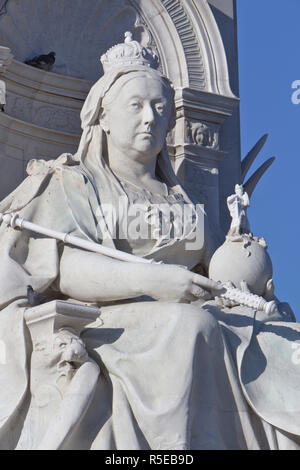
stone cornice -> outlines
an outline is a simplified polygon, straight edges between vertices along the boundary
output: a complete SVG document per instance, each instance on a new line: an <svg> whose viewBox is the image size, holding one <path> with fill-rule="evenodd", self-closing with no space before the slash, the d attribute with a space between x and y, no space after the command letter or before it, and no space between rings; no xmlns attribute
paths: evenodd
<svg viewBox="0 0 300 470"><path fill-rule="evenodd" d="M229 117L231 116L234 110L239 104L239 99L235 97L229 97L203 91L191 89L192 88L182 88L176 90L175 102L177 113L177 117L187 116L196 119L205 119L221 124Z"/></svg>
<svg viewBox="0 0 300 470"><path fill-rule="evenodd" d="M14 59L6 72L6 79L14 82L23 84L24 86L51 94L53 94L64 97L68 97L73 99L84 100L90 89L93 83L89 81L66 76L60 75L50 72L44 71L22 63Z"/></svg>
<svg viewBox="0 0 300 470"><path fill-rule="evenodd" d="M41 127L35 125L24 121L19 120L15 118L11 117L4 113L0 113L0 127L6 130L11 134L17 134L22 135L35 140L40 141L52 143L57 143L62 145L77 146L79 141L79 137L75 135Z"/></svg>
<svg viewBox="0 0 300 470"><path fill-rule="evenodd" d="M52 332L56 332L64 327L69 326L79 334L85 325L95 322L99 317L100 313L100 309L97 307L68 302L66 301L55 300L45 304L26 309L25 316L26 325L33 325L41 322L44 324L48 322L52 328Z"/></svg>
<svg viewBox="0 0 300 470"><path fill-rule="evenodd" d="M92 85L89 81L68 77L37 69L14 60L11 66L6 70L5 76L7 95L6 113L14 118L31 123L39 127L43 127L77 135L81 134L80 121L80 111L83 105L85 99Z"/></svg>

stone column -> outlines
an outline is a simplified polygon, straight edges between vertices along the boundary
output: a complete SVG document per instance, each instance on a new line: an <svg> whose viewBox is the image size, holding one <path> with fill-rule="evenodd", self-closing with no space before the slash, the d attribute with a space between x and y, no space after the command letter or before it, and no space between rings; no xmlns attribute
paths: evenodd
<svg viewBox="0 0 300 470"><path fill-rule="evenodd" d="M228 153L221 150L222 146L220 139L220 129L225 120L231 116L238 103L238 99L233 97L227 97L188 88L184 88L176 90L176 126L168 138L168 147L174 169L191 199L195 203L203 203L212 223L220 227L220 191L219 170L221 163Z"/></svg>

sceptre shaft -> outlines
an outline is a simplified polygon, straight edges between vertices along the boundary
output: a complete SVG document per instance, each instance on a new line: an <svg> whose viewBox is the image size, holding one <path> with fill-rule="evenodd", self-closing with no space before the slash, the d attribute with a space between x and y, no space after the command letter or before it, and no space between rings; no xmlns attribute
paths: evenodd
<svg viewBox="0 0 300 470"><path fill-rule="evenodd" d="M0 213L0 223L3 222L14 229L23 229L49 237L61 241L66 244L75 246L93 252L104 255L117 260L128 262L150 264L162 264L152 259L148 259L126 253L116 249L109 248L97 243L79 238L70 234L52 230L30 222L18 216L18 214L4 214ZM269 316L277 311L277 306L275 301L267 302L264 298L249 292L244 292L239 289L230 287L224 285L225 292L219 295L220 297L257 310L264 310Z"/></svg>
<svg viewBox="0 0 300 470"><path fill-rule="evenodd" d="M0 213L0 224L2 220L7 225L15 229L16 228L25 229L32 232L44 235L51 238L62 241L64 243L78 247L90 251L108 256L122 261L142 263L155 263L155 260L147 259L126 253L116 249L109 248L94 242L82 239L78 237L70 235L70 234L52 230L30 222L18 216L18 214L4 214Z"/></svg>

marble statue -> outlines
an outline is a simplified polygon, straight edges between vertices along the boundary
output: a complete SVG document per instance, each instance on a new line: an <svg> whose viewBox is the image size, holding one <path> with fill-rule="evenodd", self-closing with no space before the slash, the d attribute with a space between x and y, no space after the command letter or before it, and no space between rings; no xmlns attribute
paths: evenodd
<svg viewBox="0 0 300 470"><path fill-rule="evenodd" d="M230 235L238 235L249 232L249 224L246 212L247 208L250 206L250 202L248 194L244 190L242 185L235 185L235 194L228 197L227 200L227 205L232 219L231 226L229 232Z"/></svg>
<svg viewBox="0 0 300 470"><path fill-rule="evenodd" d="M248 195L243 186L237 184L235 187L235 193L227 198L227 204L232 220L225 242L217 249L210 260L209 269L209 278L215 280L235 286L241 284L253 293L265 299L274 299L273 270L272 262L267 250L267 245L264 238L260 238L253 235L250 230L250 226L246 211L250 206L250 200Z"/></svg>
<svg viewBox="0 0 300 470"><path fill-rule="evenodd" d="M300 394L298 384L299 366L294 353L300 337L300 329L288 305L277 300L271 288L271 270L265 269L266 276L258 278L259 291L277 304L273 314L241 305L238 298L230 305L222 297L223 285L196 272L208 273L210 261L222 242L214 233L204 212L200 213L191 202L171 167L165 137L174 124L174 91L169 80L157 70L157 57L127 35L125 43L113 47L101 58L105 74L91 89L81 112L83 133L76 155L64 154L54 161L34 160L28 164L26 180L0 204L0 212L9 216L10 226L3 221L0 227L0 307L0 381L2 392L0 407L0 449L180 449L300 449ZM150 263L123 261L68 244L66 238L60 241L51 236L49 230L66 234L154 262ZM13 228L18 217L48 229L45 235ZM49 302L30 308L27 297L28 285L49 298ZM244 260L236 262L232 259L241 289L246 293L251 287L240 275ZM189 211L182 230L178 230L178 213L187 207ZM203 235L191 248L187 246L199 233ZM140 230L146 219L147 235ZM137 224L134 209L140 210ZM155 220L148 216L156 210Z"/></svg>

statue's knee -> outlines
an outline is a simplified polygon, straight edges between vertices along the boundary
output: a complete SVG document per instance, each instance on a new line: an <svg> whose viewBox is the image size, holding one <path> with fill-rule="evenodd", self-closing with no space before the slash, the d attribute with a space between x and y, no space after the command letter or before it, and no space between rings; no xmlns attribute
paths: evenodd
<svg viewBox="0 0 300 470"><path fill-rule="evenodd" d="M193 307L193 308L198 311L194 313L197 315L197 318L199 326L199 330L202 331L208 332L212 332L219 328L218 322L217 321L213 315L213 314L204 309L200 308Z"/></svg>
<svg viewBox="0 0 300 470"><path fill-rule="evenodd" d="M183 323L183 325L192 322L195 328L199 331L204 331L210 333L214 331L219 328L217 321L211 313L199 307L194 306L190 304L184 304L174 304L173 309L174 307L174 313L177 313L180 317L180 318Z"/></svg>

